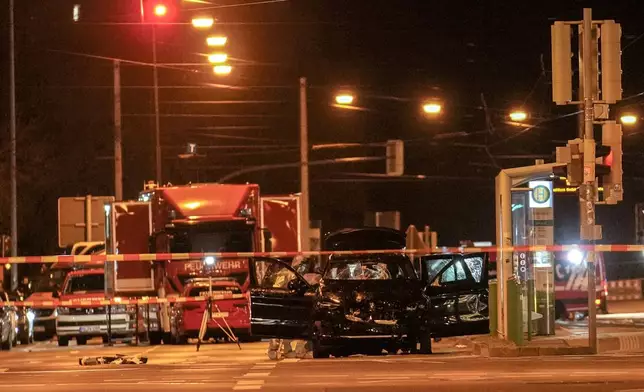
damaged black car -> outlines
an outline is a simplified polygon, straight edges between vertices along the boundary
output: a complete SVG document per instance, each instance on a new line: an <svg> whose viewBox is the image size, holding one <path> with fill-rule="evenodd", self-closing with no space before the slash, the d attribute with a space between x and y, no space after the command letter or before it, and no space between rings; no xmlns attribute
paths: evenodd
<svg viewBox="0 0 644 392"><path fill-rule="evenodd" d="M256 258L251 261L251 333L256 336L292 339L303 339L312 341L314 357L343 356L357 353L370 354L405 352L431 353L431 339L468 334L488 333L486 257L482 254L472 255L434 255L420 258L419 271L415 270L409 257L404 254L385 254L374 252L369 254L334 254L327 259L320 279L311 284L286 263L277 259ZM406 248L405 234L396 230L377 228L344 229L327 236L324 243L325 249L335 251L360 250L389 250Z"/></svg>

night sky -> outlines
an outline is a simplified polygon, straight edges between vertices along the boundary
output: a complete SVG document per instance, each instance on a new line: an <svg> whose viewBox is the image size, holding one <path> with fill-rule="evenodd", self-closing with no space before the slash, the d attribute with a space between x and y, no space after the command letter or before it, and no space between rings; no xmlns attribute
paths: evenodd
<svg viewBox="0 0 644 392"><path fill-rule="evenodd" d="M555 20L581 20L583 6L593 5L594 19L613 19L622 24L624 98L644 92L644 46L641 1L600 2L563 1L534 3L512 1L415 1L301 0L269 2L225 0L210 4L184 5L174 21L188 23L199 8L218 19L212 32L227 34L233 74L224 78L214 76L204 55L206 32L196 31L188 24L158 27L161 125L164 179L174 184L214 181L238 169L263 164L290 163L298 161L298 77L309 78L309 137L311 144L356 142L375 143L397 138L405 141L406 175L426 174L424 181L407 177L387 180L374 175L384 173L384 161L312 167L311 172L312 219L321 219L325 230L362 224L365 211L401 210L402 226L430 224L442 245L454 245L461 239L494 240L494 178L500 168L529 165L538 157L552 162L555 147L576 136L576 117L559 118L577 108L555 106L551 101L550 26ZM151 28L141 25L137 0L16 0L20 229L22 254L53 253L56 246L56 200L61 196L113 194L112 139L112 58L122 59L125 196L132 199L154 175L152 67L125 62L151 63ZM625 201L619 205L599 207L598 222L604 225L605 243L629 243L634 241L633 207L644 187L641 128L629 129L624 140ZM7 1L2 0L0 159L0 232L9 233ZM296 168L266 171L240 176L231 181L260 183L263 194L279 194L299 191L299 173ZM557 242L574 242L578 238L576 197L563 196L556 198ZM369 146L311 152L310 160L358 156L384 156L384 147ZM528 131L504 123L509 108L523 106L539 126ZM354 91L360 110L343 110L330 105L336 91ZM441 119L426 119L419 110L422 100L435 97L445 102ZM177 158L189 142L197 143L204 157L190 160ZM614 110L640 110L644 97L634 97L620 103ZM81 4L81 21L72 22L73 4Z"/></svg>

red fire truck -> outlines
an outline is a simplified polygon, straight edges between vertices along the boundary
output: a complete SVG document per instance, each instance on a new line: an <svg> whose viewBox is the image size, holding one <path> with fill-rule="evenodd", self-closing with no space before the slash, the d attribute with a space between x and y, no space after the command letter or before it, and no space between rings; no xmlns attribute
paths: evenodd
<svg viewBox="0 0 644 392"><path fill-rule="evenodd" d="M201 184L159 187L149 183L136 201L116 202L106 205L106 248L108 253L116 254L147 253L254 252L265 250L299 251L299 196L287 196L260 198L260 187L255 184ZM108 291L119 295L168 297L181 295L187 281L204 275L203 259L181 261L155 260L148 262L115 262L113 270L106 271ZM168 343L172 341L170 334L171 330L170 306L160 305L150 305L148 331L151 344ZM244 258L218 259L215 268L209 270L209 275L215 277L226 277L236 281L244 292L248 286L248 260ZM271 238L273 230L276 235Z"/></svg>

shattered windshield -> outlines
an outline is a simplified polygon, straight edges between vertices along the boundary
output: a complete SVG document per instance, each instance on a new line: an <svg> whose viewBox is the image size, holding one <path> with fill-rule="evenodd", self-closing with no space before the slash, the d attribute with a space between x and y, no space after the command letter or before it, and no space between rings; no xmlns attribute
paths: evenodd
<svg viewBox="0 0 644 392"><path fill-rule="evenodd" d="M452 257L445 257L447 258L433 259L427 259L423 260L425 264L425 270L427 275L426 282L432 282L436 276L448 263L452 261Z"/></svg>
<svg viewBox="0 0 644 392"><path fill-rule="evenodd" d="M405 279L412 279L416 277L415 273L411 264L408 259L399 257L388 257L390 258L356 259L341 259L331 260L324 277L325 279L340 280L382 280Z"/></svg>

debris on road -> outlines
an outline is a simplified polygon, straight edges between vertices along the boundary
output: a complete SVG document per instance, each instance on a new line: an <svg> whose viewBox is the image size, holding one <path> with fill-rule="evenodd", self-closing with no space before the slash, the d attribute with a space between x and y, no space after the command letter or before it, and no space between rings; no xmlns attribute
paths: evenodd
<svg viewBox="0 0 644 392"><path fill-rule="evenodd" d="M85 357L79 358L79 365L83 366L102 365L119 365L121 364L130 365L147 364L148 358L144 356L136 355L132 356L128 356L120 354L115 355L102 356L94 357Z"/></svg>

